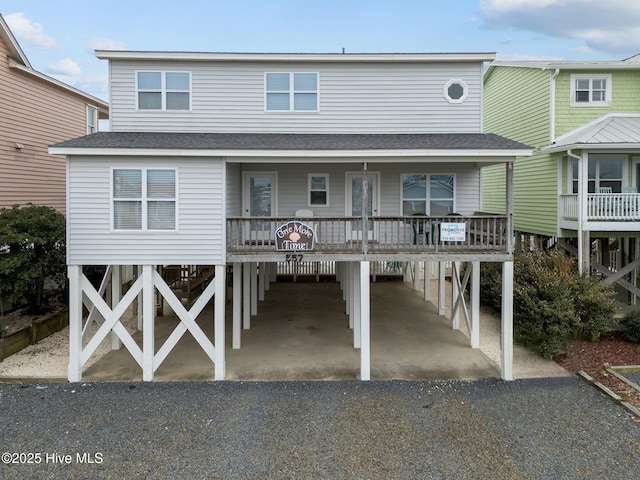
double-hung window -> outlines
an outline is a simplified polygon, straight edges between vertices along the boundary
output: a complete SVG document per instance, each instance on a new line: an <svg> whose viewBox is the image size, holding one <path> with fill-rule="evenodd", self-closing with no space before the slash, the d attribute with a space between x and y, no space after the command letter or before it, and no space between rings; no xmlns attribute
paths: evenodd
<svg viewBox="0 0 640 480"><path fill-rule="evenodd" d="M455 196L454 185L454 176L451 174L402 174L402 216L421 215L442 216L453 213Z"/></svg>
<svg viewBox="0 0 640 480"><path fill-rule="evenodd" d="M611 75L607 74L603 75L579 75L571 75L571 106L608 106L611 102Z"/></svg>
<svg viewBox="0 0 640 480"><path fill-rule="evenodd" d="M265 78L265 89L266 93L265 108L268 111L318 111L318 73L266 73Z"/></svg>
<svg viewBox="0 0 640 480"><path fill-rule="evenodd" d="M87 134L91 134L98 131L98 110L95 106L87 105Z"/></svg>
<svg viewBox="0 0 640 480"><path fill-rule="evenodd" d="M329 174L309 174L309 206L325 206L329 205Z"/></svg>
<svg viewBox="0 0 640 480"><path fill-rule="evenodd" d="M148 71L139 71L137 74L137 87L138 109L143 110L190 110L191 82L191 77L189 72L170 72Z"/></svg>
<svg viewBox="0 0 640 480"><path fill-rule="evenodd" d="M172 169L113 169L112 186L113 208L113 230L137 230L141 231L154 230L176 230L176 171Z"/></svg>

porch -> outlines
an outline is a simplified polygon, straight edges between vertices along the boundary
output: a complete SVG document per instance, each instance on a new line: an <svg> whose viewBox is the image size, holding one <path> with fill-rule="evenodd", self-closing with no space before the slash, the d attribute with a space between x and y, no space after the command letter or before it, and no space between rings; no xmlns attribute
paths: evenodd
<svg viewBox="0 0 640 480"><path fill-rule="evenodd" d="M634 231L638 229L633 223L640 221L640 193L589 193L586 197L586 202L583 207L586 213L584 220L588 222L596 222L600 224L589 230L599 230ZM560 228L577 229L580 218L580 198L578 194L564 194L559 197L559 214ZM601 228L603 222L608 224Z"/></svg>

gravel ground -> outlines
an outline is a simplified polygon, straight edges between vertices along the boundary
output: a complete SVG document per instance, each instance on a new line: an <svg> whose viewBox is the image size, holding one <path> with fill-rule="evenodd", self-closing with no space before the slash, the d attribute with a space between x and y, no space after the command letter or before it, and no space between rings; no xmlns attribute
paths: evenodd
<svg viewBox="0 0 640 480"><path fill-rule="evenodd" d="M640 478L640 424L612 402L574 377L504 381L499 380L430 382L393 381L367 382L273 382L113 383L0 385L3 421L0 427L1 452L40 453L40 464L0 465L0 478L94 478L349 479L619 479Z"/></svg>

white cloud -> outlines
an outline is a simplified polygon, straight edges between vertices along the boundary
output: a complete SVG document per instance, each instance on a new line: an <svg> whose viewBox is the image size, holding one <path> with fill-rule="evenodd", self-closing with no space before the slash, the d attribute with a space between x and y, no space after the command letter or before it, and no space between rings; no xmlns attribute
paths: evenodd
<svg viewBox="0 0 640 480"><path fill-rule="evenodd" d="M82 72L80 68L74 61L69 58L65 58L54 64L48 65L49 71L55 74L61 75L72 76L78 76L82 74Z"/></svg>
<svg viewBox="0 0 640 480"><path fill-rule="evenodd" d="M590 50L616 55L625 55L640 52L640 2L625 0L607 0L606 4L599 0L480 0L480 12L485 27L497 30L518 30L538 33L549 37L581 40Z"/></svg>
<svg viewBox="0 0 640 480"><path fill-rule="evenodd" d="M106 38L96 38L91 40L89 49L92 54L95 50L126 50L127 48L126 43Z"/></svg>
<svg viewBox="0 0 640 480"><path fill-rule="evenodd" d="M60 48L54 39L44 34L42 25L25 17L23 12L9 14L4 17L12 32L19 43L25 43L38 48L46 50L56 49Z"/></svg>

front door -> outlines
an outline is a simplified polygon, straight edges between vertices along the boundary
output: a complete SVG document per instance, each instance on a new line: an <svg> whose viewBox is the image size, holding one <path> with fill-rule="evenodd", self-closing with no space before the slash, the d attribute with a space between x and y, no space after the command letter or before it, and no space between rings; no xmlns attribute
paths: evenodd
<svg viewBox="0 0 640 480"><path fill-rule="evenodd" d="M362 217L362 212L363 201L363 177L362 173L347 173L347 195L346 216ZM377 193L378 177L378 173L369 173L367 176L368 183L367 200L367 217L378 216L378 197ZM362 234L363 230L362 221L348 222L347 231L348 240L362 240ZM368 240L376 240L374 222L367 221L366 231Z"/></svg>
<svg viewBox="0 0 640 480"><path fill-rule="evenodd" d="M249 224L249 234L251 240L270 240L272 227L270 220L262 220L256 219L253 217L273 217L277 215L276 208L276 173L246 173L244 183L243 216L252 218Z"/></svg>

